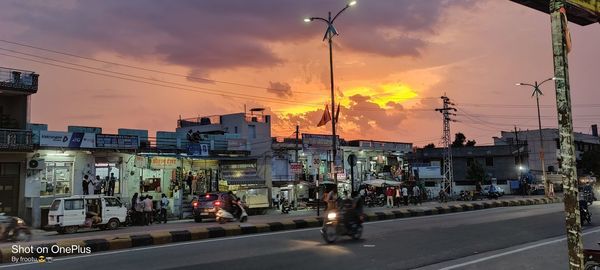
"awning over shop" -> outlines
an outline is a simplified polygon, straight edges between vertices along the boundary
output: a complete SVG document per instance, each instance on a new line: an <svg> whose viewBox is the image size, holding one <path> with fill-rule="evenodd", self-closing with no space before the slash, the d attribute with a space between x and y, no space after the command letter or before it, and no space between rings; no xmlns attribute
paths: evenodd
<svg viewBox="0 0 600 270"><path fill-rule="evenodd" d="M364 184L378 187L387 186L400 186L402 182L394 181L379 179L373 179L375 180L371 180L363 181L362 184Z"/></svg>

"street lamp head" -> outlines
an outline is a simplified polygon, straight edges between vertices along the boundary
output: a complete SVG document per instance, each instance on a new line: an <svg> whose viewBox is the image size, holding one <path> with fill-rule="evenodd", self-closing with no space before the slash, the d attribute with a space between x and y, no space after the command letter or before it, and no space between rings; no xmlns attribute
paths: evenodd
<svg viewBox="0 0 600 270"><path fill-rule="evenodd" d="M552 77L551 80L555 81L557 78L556 77Z"/></svg>
<svg viewBox="0 0 600 270"><path fill-rule="evenodd" d="M524 85L521 83L517 83L514 85L519 86Z"/></svg>
<svg viewBox="0 0 600 270"><path fill-rule="evenodd" d="M310 18L306 18L305 17L304 22L310 22L313 20Z"/></svg>
<svg viewBox="0 0 600 270"><path fill-rule="evenodd" d="M352 1L348 3L348 6L353 6L357 4L357 1Z"/></svg>

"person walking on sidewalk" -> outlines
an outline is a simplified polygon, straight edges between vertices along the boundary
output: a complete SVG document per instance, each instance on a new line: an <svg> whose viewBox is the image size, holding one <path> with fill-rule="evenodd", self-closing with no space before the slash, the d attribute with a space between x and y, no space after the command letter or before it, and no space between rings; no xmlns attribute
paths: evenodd
<svg viewBox="0 0 600 270"><path fill-rule="evenodd" d="M386 190L387 202L387 208L392 208L393 206L393 200L394 192L392 188L390 187L389 186Z"/></svg>
<svg viewBox="0 0 600 270"><path fill-rule="evenodd" d="M403 186L402 189L402 196L404 203L405 206L408 206L408 198L409 200L408 194L408 190L406 186Z"/></svg>

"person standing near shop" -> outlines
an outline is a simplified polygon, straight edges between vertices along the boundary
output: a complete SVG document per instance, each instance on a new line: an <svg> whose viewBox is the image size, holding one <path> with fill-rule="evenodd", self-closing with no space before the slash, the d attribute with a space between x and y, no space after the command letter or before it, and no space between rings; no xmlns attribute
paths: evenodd
<svg viewBox="0 0 600 270"><path fill-rule="evenodd" d="M398 187L397 189L396 187L395 194L395 203L396 203L398 207L400 207L402 203L402 192L400 187Z"/></svg>
<svg viewBox="0 0 600 270"><path fill-rule="evenodd" d="M187 178L186 176L186 184L188 185L190 192L190 194L193 194L192 187L192 182L194 178L191 171L188 174Z"/></svg>
<svg viewBox="0 0 600 270"><path fill-rule="evenodd" d="M406 186L403 186L402 189L402 196L404 203L405 206L408 206L408 198L409 200L408 194L408 190Z"/></svg>
<svg viewBox="0 0 600 270"><path fill-rule="evenodd" d="M93 194L97 195L101 194L102 187L104 186L103 183L103 181L99 178L101 177L97 175L94 181L93 182Z"/></svg>
<svg viewBox="0 0 600 270"><path fill-rule="evenodd" d="M162 193L162 197L160 203L160 213L158 222L160 223L161 220L165 222L163 223L167 223L167 208L169 204L169 200L168 199L164 193Z"/></svg>
<svg viewBox="0 0 600 270"><path fill-rule="evenodd" d="M89 187L88 187L90 183L89 178L89 177L87 174L83 176L82 185L83 196L84 195L89 195Z"/></svg>
<svg viewBox="0 0 600 270"><path fill-rule="evenodd" d="M198 177L193 177L191 183L191 189L192 195L196 194L198 181Z"/></svg>
<svg viewBox="0 0 600 270"><path fill-rule="evenodd" d="M108 189L107 195L110 196L114 196L114 191L115 187L116 179L113 172L111 175L108 182Z"/></svg>
<svg viewBox="0 0 600 270"><path fill-rule="evenodd" d="M394 192L392 188L391 187L387 187L386 191L387 201L387 206L388 208L392 208L393 206L393 200Z"/></svg>
<svg viewBox="0 0 600 270"><path fill-rule="evenodd" d="M420 206L421 202L421 191L418 185L415 184L415 186L413 188L414 203L415 205L419 204Z"/></svg>
<svg viewBox="0 0 600 270"><path fill-rule="evenodd" d="M152 216L153 210L153 205L152 196L148 195L147 195L143 202L144 207L143 209L145 217L145 225L149 225L153 223L153 214Z"/></svg>

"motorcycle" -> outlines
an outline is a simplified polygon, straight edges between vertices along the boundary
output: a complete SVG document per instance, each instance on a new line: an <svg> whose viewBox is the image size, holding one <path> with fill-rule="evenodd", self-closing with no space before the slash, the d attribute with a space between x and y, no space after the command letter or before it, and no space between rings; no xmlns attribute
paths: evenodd
<svg viewBox="0 0 600 270"><path fill-rule="evenodd" d="M584 270L599 270L600 268L600 250L590 249L585 249L583 250L584 260ZM600 245L600 243L597 244Z"/></svg>
<svg viewBox="0 0 600 270"><path fill-rule="evenodd" d="M386 204L385 197L382 193L380 196L378 196L374 194L370 194L365 197L364 202L367 207L382 207Z"/></svg>
<svg viewBox="0 0 600 270"><path fill-rule="evenodd" d="M30 241L32 235L31 231L24 221L24 220L18 217L8 216L7 217L4 213L0 213L0 227L2 232L0 235L0 241L15 242Z"/></svg>
<svg viewBox="0 0 600 270"><path fill-rule="evenodd" d="M361 238L363 230L362 222L360 217L352 218L348 218L352 220L343 220L347 210L343 210L338 212L337 210L331 211L327 214L327 219L324 223L322 228L320 232L325 242L329 243L333 243L337 240L338 236L350 236L352 239L357 240Z"/></svg>
<svg viewBox="0 0 600 270"><path fill-rule="evenodd" d="M580 221L582 226L587 222L588 225L592 224L591 223L591 214L587 206L587 202L585 200L581 200L580 202L579 200Z"/></svg>
<svg viewBox="0 0 600 270"><path fill-rule="evenodd" d="M470 192L466 191L464 191L464 190L460 192L458 200L465 201L469 201L473 200L473 197L472 197Z"/></svg>
<svg viewBox="0 0 600 270"><path fill-rule="evenodd" d="M283 214L288 214L291 210L291 206L287 200L285 200L282 205L281 208L282 215Z"/></svg>
<svg viewBox="0 0 600 270"><path fill-rule="evenodd" d="M235 202L234 207L238 207L238 211L235 216L234 214L230 213L224 209L219 207L218 211L216 213L216 221L220 223L221 224L223 224L229 221L233 221L238 220L241 222L245 222L248 220L248 216L242 203L239 200Z"/></svg>

